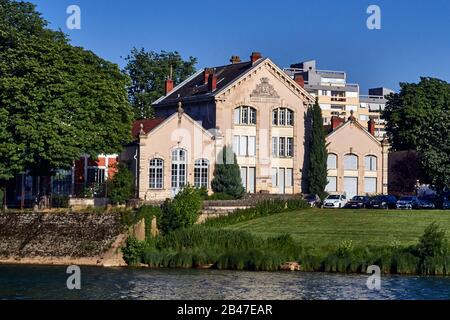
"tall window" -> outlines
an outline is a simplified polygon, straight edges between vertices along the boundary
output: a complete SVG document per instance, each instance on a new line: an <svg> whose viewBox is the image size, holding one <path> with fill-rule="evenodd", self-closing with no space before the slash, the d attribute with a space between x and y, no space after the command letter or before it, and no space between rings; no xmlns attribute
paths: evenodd
<svg viewBox="0 0 450 320"><path fill-rule="evenodd" d="M204 159L200 159L195 162L194 173L194 184L196 188L208 188L208 179L209 163L208 161Z"/></svg>
<svg viewBox="0 0 450 320"><path fill-rule="evenodd" d="M177 149L172 152L172 188L176 188L177 189L183 188L186 184L186 151L182 149Z"/></svg>
<svg viewBox="0 0 450 320"><path fill-rule="evenodd" d="M278 157L279 153L278 144L278 137L273 137L272 140L272 156L277 157Z"/></svg>
<svg viewBox="0 0 450 320"><path fill-rule="evenodd" d="M328 154L327 165L327 169L331 170L336 169L337 169L337 155L335 154L330 154L332 153Z"/></svg>
<svg viewBox="0 0 450 320"><path fill-rule="evenodd" d="M150 161L149 178L149 183L150 189L163 189L163 179L164 175L163 171L164 167L164 162L162 159L156 158L157 159L153 159Z"/></svg>
<svg viewBox="0 0 450 320"><path fill-rule="evenodd" d="M375 156L370 155L365 157L365 171L377 171L377 157Z"/></svg>
<svg viewBox="0 0 450 320"><path fill-rule="evenodd" d="M286 138L281 137L280 139L279 137L279 156L284 157L286 154L286 142L285 144Z"/></svg>
<svg viewBox="0 0 450 320"><path fill-rule="evenodd" d="M253 157L256 155L256 137L254 136L243 136L235 135L233 141L233 151L234 151L236 155L240 156Z"/></svg>
<svg viewBox="0 0 450 320"><path fill-rule="evenodd" d="M288 157L293 157L294 153L294 151L293 138L287 138L286 155Z"/></svg>
<svg viewBox="0 0 450 320"><path fill-rule="evenodd" d="M357 156L353 154L348 154L344 156L344 170L358 170L358 156Z"/></svg>
<svg viewBox="0 0 450 320"><path fill-rule="evenodd" d="M246 106L242 106L237 108L234 110L234 124L239 125L256 125L256 109Z"/></svg>
<svg viewBox="0 0 450 320"><path fill-rule="evenodd" d="M294 113L292 110L284 108L279 108L272 111L272 125L277 126L293 126L294 124Z"/></svg>

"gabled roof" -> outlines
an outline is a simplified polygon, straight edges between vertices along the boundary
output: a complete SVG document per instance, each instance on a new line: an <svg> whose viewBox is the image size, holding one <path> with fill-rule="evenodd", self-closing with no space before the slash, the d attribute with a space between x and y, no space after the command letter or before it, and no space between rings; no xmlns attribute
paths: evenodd
<svg viewBox="0 0 450 320"><path fill-rule="evenodd" d="M152 104L156 107L164 105L174 105L180 101L186 102L191 101L195 101L214 98L222 93L234 83L248 74L254 69L265 63L269 64L277 74L285 79L284 82L288 85L298 87L297 89L306 97L310 97L311 102L314 100L307 91L302 88L291 78L286 74L268 58L260 58L254 64L250 61L231 64L212 68L214 71L214 75L217 76L217 85L215 91L208 91L208 84L205 84L204 70L200 70L175 88L167 95L160 98Z"/></svg>
<svg viewBox="0 0 450 320"><path fill-rule="evenodd" d="M149 130L144 130L144 135L150 136L148 135L155 133L159 129L176 117L180 116L178 112L176 112L167 118L163 119L160 118L156 119L151 119L155 121L151 123L151 126L148 126ZM203 126L192 118L187 114L183 112L181 115L182 118L184 118L198 128L203 132L212 138L214 137L214 135L203 127ZM137 138L139 138L140 134L140 125L139 121L136 121L135 124L137 123L139 128ZM150 120L141 120L144 121L152 121Z"/></svg>
<svg viewBox="0 0 450 320"><path fill-rule="evenodd" d="M349 119L340 125L332 131L326 136L327 139L331 137L337 133L338 132L342 131L343 129L351 124L352 124L357 127L361 130L370 138L378 144L380 145L383 143L375 137L362 125L356 120L351 120Z"/></svg>
<svg viewBox="0 0 450 320"><path fill-rule="evenodd" d="M138 138L141 132L141 126L145 134L149 133L151 131L163 122L166 120L162 118L156 118L154 119L149 119L139 120L134 122L132 128L132 135L133 139L134 139Z"/></svg>

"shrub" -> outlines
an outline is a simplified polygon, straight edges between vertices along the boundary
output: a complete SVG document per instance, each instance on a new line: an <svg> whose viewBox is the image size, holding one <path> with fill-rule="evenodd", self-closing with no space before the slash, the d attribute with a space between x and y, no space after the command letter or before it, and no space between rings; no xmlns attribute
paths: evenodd
<svg viewBox="0 0 450 320"><path fill-rule="evenodd" d="M4 201L4 193L3 189L0 188L0 209L4 208L3 207Z"/></svg>
<svg viewBox="0 0 450 320"><path fill-rule="evenodd" d="M181 192L177 194L173 200L167 200L162 207L162 212L159 224L161 231L165 234L177 229L191 226L198 221L200 211L202 207L202 200L200 194L196 189L189 186L186 186Z"/></svg>
<svg viewBox="0 0 450 320"><path fill-rule="evenodd" d="M111 200L112 204L126 204L126 201L133 197L134 191L134 178L132 173L127 166L123 163L119 163L117 166L117 171L113 177L112 180L108 181L108 195Z"/></svg>
<svg viewBox="0 0 450 320"><path fill-rule="evenodd" d="M224 147L219 155L218 159L223 161L221 163L217 163L214 172L214 177L211 183L212 188L215 193L221 193L229 195L235 198L240 198L244 195L245 191L242 185L240 174L240 169L237 160L236 156L232 150L228 147ZM233 156L233 163L227 163L227 153L232 154Z"/></svg>
<svg viewBox="0 0 450 320"><path fill-rule="evenodd" d="M133 237L129 237L126 242L126 247L122 248L123 256L124 261L129 265L135 265L139 264L142 260L142 259L144 252L145 247L145 243L137 240L137 239Z"/></svg>
<svg viewBox="0 0 450 320"><path fill-rule="evenodd" d="M205 198L208 200L234 200L235 198L234 196L223 193L215 193Z"/></svg>
<svg viewBox="0 0 450 320"><path fill-rule="evenodd" d="M440 229L439 225L433 222L425 229L424 234L420 237L419 242L417 246L417 251L419 258L423 261L428 257L434 257L444 255L446 252L447 246L447 242L445 236L445 231Z"/></svg>

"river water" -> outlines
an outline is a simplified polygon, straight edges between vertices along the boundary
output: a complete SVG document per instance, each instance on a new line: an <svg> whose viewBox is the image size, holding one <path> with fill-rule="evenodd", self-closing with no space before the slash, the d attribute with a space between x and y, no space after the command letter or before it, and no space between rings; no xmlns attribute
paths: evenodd
<svg viewBox="0 0 450 320"><path fill-rule="evenodd" d="M366 285L367 275L352 275L292 272L243 272L212 270L185 270L114 268L110 269L87 267L81 267L81 290L67 290L66 282L69 275L64 267L28 266L0 266L0 299L26 300L31 299L57 299L99 299L103 300L132 299L170 300L191 299L199 300L222 299L230 300L247 299L251 300L282 299L294 300L305 299L400 299L404 300L415 299L450 299L450 277L381 276L381 290L369 290Z"/></svg>

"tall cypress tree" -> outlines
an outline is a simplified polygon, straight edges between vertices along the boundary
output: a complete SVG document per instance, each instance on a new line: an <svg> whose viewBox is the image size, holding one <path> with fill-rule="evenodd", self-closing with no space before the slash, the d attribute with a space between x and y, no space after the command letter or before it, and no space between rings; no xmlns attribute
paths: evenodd
<svg viewBox="0 0 450 320"><path fill-rule="evenodd" d="M311 138L310 153L309 182L309 187L310 193L319 195L322 200L326 194L325 189L328 182L327 179L327 150L325 134L321 109L317 100L310 110L312 125L312 133Z"/></svg>
<svg viewBox="0 0 450 320"><path fill-rule="evenodd" d="M212 188L215 193L221 193L229 195L238 198L242 197L245 192L240 175L240 169L234 152L227 147L224 147L222 151L219 155L219 160L222 160L221 163L216 164L214 173L214 177L212 181ZM233 155L233 159L232 163L228 163L232 161L227 161L227 152Z"/></svg>

